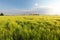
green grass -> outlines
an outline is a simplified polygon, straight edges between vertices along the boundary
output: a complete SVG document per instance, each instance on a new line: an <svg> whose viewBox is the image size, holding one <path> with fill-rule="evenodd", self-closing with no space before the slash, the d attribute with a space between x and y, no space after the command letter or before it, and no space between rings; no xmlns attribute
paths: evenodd
<svg viewBox="0 0 60 40"><path fill-rule="evenodd" d="M60 16L0 16L0 40L60 40Z"/></svg>

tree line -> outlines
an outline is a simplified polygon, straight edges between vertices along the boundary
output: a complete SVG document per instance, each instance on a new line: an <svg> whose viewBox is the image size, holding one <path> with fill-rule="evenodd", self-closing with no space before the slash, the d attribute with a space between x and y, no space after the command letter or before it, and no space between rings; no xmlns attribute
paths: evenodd
<svg viewBox="0 0 60 40"><path fill-rule="evenodd" d="M4 16L4 13L0 13L0 16ZM41 15L39 14L28 14L29 15ZM27 14L23 14L23 15L27 15ZM20 15L21 15L21 14L20 13Z"/></svg>
<svg viewBox="0 0 60 40"><path fill-rule="evenodd" d="M0 13L0 16L4 16L4 13Z"/></svg>

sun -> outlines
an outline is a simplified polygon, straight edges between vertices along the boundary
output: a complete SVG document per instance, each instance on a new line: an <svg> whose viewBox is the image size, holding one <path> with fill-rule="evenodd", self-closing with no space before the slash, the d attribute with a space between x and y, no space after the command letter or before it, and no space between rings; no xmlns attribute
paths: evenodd
<svg viewBox="0 0 60 40"><path fill-rule="evenodd" d="M34 6L36 8L49 9L46 11L48 12L44 14L53 15L60 15L60 1L58 0L54 0L56 1L49 4L46 4L42 5L38 3L35 3Z"/></svg>
<svg viewBox="0 0 60 40"><path fill-rule="evenodd" d="M50 4L47 6L50 10L50 14L53 15L60 15L60 2L58 3L59 2Z"/></svg>
<svg viewBox="0 0 60 40"><path fill-rule="evenodd" d="M40 4L36 3L33 5L37 6Z"/></svg>

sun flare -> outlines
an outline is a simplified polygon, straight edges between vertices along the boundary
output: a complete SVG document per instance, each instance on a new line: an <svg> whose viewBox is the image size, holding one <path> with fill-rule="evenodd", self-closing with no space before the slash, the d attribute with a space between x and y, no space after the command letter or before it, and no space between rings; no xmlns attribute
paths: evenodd
<svg viewBox="0 0 60 40"><path fill-rule="evenodd" d="M48 6L50 9L50 13L54 15L55 14L56 15L60 15L60 3L53 3Z"/></svg>

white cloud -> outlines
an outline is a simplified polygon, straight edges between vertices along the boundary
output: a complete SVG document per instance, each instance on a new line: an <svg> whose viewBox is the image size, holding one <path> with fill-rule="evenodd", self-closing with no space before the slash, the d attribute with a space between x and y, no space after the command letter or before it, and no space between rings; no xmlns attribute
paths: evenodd
<svg viewBox="0 0 60 40"><path fill-rule="evenodd" d="M47 4L46 5L42 5L43 4L35 3L31 9L17 9L17 8L12 8L8 10L0 10L6 13L15 14L16 13L16 14L20 14L25 12L34 12L34 13L40 11L41 12L42 9L43 14L46 14L46 15L60 15L60 0L54 0L54 2L53 3ZM46 11L46 13L44 13ZM44 10L46 10L44 11Z"/></svg>
<svg viewBox="0 0 60 40"><path fill-rule="evenodd" d="M39 8L45 9L49 9L46 11L48 12L44 14L51 15L60 15L60 0L55 0L55 1L49 4L43 5L37 3L33 4L36 5L32 8L35 9L41 9Z"/></svg>

